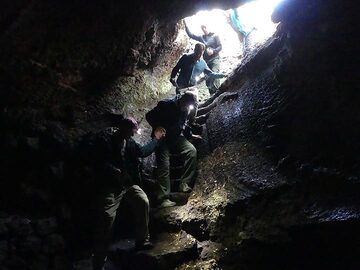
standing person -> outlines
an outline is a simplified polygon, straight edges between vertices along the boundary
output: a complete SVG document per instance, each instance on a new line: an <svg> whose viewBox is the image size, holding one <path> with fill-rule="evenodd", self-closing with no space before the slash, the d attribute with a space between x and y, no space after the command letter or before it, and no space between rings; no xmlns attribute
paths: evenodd
<svg viewBox="0 0 360 270"><path fill-rule="evenodd" d="M111 233L117 210L122 199L128 200L133 212L135 216L136 234L136 249L147 249L152 247L149 234L148 224L149 222L149 201L146 194L139 186L141 179L139 166L140 164L139 158L148 156L154 152L160 141L165 135L164 129L159 128L155 130L153 139L147 144L143 146L135 142L132 138L138 128L137 122L131 118L126 118L120 121L117 129L112 128L99 134L100 139L96 141L101 145L101 151L97 151L98 155L95 156L93 162L97 176L97 198L96 203L98 211L97 222L95 231L94 256L93 266L95 270L102 268L106 258L108 245L111 243Z"/></svg>
<svg viewBox="0 0 360 270"><path fill-rule="evenodd" d="M203 52L204 54L205 46L201 43L196 43L193 54L184 54L179 60L171 72L171 76L170 81L176 88L176 93L179 94L179 89L194 86L200 82L201 76L203 73L208 76L208 80L212 80L213 81L218 78L226 77L227 76L221 73L217 73L210 69L206 62L202 58Z"/></svg>
<svg viewBox="0 0 360 270"><path fill-rule="evenodd" d="M191 32L188 27L185 22L185 28L186 32L190 38L202 43L205 45L205 51L203 57L209 68L214 72L220 72L220 60L219 53L222 49L222 45L220 39L218 35L214 33L209 31L206 25L201 25L201 30L202 28L203 35L196 35ZM215 93L220 86L220 80L213 78L209 78L206 80L206 84L209 90L210 94Z"/></svg>
<svg viewBox="0 0 360 270"><path fill-rule="evenodd" d="M243 55L245 55L247 47L247 43L248 35L255 29L254 27L250 30L252 31L248 31L244 25L241 20L237 9L233 9L230 11L229 18L230 24L234 31L237 33L238 37L239 40L242 45Z"/></svg>
<svg viewBox="0 0 360 270"><path fill-rule="evenodd" d="M192 190L189 186L195 175L196 169L197 152L195 146L188 141L186 137L190 137L191 133L187 125L186 126L190 114L191 108L196 102L196 97L193 93L186 92L182 96L160 101L155 108L154 108L146 114L146 119L150 125L154 128L162 127L166 129L166 137L161 142L156 152L157 170L157 179L161 189L158 195L158 200L160 203L160 207L170 207L175 205L176 203L169 200L170 186L170 152L180 154L183 159L184 164L179 187L180 192L189 192Z"/></svg>

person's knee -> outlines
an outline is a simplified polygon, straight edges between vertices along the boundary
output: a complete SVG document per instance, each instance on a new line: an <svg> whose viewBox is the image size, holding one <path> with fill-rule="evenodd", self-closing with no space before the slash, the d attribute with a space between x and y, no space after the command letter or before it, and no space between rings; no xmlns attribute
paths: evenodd
<svg viewBox="0 0 360 270"><path fill-rule="evenodd" d="M168 151L166 150L160 150L156 152L156 160L159 166L160 165L165 166L169 166L170 160L170 156Z"/></svg>
<svg viewBox="0 0 360 270"><path fill-rule="evenodd" d="M170 164L170 160L168 159L160 159L162 160L157 160L157 165L158 169L161 168L161 169L165 168L169 168Z"/></svg>
<svg viewBox="0 0 360 270"><path fill-rule="evenodd" d="M148 207L149 205L149 200L145 192L137 185L134 185L130 188L132 188L135 194L135 197L139 204L141 204Z"/></svg>
<svg viewBox="0 0 360 270"><path fill-rule="evenodd" d="M191 144L189 144L189 145L186 152L186 157L190 158L191 159L196 158L197 156L197 151L195 147Z"/></svg>

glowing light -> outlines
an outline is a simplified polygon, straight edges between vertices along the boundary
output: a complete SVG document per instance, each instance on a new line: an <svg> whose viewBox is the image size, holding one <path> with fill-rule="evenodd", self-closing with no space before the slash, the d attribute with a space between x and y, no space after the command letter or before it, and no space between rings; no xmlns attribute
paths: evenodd
<svg viewBox="0 0 360 270"><path fill-rule="evenodd" d="M252 42L262 42L272 35L276 29L277 24L274 24L271 20L271 15L275 8L282 0L258 0L246 4L238 8L238 13L244 26L247 32L253 31L250 38Z"/></svg>
<svg viewBox="0 0 360 270"><path fill-rule="evenodd" d="M136 130L138 131L136 133L139 135L143 134L142 133L142 129L140 128Z"/></svg>
<svg viewBox="0 0 360 270"><path fill-rule="evenodd" d="M229 18L230 10L225 10L215 9L210 11L200 11L193 16L185 18L185 20L191 32L197 35L202 35L201 25L206 25L209 32L213 32L218 34L222 43L222 47L221 56L225 58L234 57L239 57L242 53L242 45L240 42L236 33L230 25ZM237 8L240 20L246 31L251 32L248 38L252 45L260 44L266 41L275 32L277 24L274 24L271 20L271 15L276 6L283 0L257 0L243 5ZM229 72L235 67L232 67L227 70L221 70L224 72ZM190 45L191 51L195 42L191 41Z"/></svg>
<svg viewBox="0 0 360 270"><path fill-rule="evenodd" d="M188 107L189 111L193 110L194 109L194 105L189 105Z"/></svg>

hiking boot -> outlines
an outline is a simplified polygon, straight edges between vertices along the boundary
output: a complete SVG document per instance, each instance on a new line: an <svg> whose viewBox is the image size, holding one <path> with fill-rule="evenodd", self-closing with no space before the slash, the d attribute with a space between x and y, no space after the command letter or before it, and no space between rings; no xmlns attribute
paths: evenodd
<svg viewBox="0 0 360 270"><path fill-rule="evenodd" d="M192 191L192 190L188 185L187 183L180 183L179 187L179 191L184 193L188 193Z"/></svg>
<svg viewBox="0 0 360 270"><path fill-rule="evenodd" d="M136 250L138 251L143 250L147 250L152 249L154 245L147 239L141 242L136 242L135 247Z"/></svg>
<svg viewBox="0 0 360 270"><path fill-rule="evenodd" d="M169 199L165 199L160 205L160 208L163 208L172 207L176 205L176 202L170 201Z"/></svg>

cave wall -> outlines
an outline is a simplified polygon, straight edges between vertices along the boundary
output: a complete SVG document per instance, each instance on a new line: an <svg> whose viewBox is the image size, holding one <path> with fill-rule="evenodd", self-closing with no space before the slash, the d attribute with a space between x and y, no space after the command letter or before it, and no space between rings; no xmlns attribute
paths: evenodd
<svg viewBox="0 0 360 270"><path fill-rule="evenodd" d="M154 99L169 89L168 76L169 70L183 51L185 40L176 40L179 28L178 21L186 15L192 14L206 5L210 7L228 6L239 1L195 1L190 5L186 5L181 1L166 2L160 1L108 1L104 4L97 1L44 1L39 0L30 2L24 1L4 1L0 19L0 28L1 32L0 45L3 52L1 56L1 98L2 112L6 121L14 122L23 117L26 125L32 118L39 121L43 119L58 121L70 126L88 119L93 115L112 108L121 112L132 113L135 109L130 107L147 99Z"/></svg>
<svg viewBox="0 0 360 270"><path fill-rule="evenodd" d="M204 243L208 241L216 247L211 251L218 254L207 257L216 261L221 269L359 269L358 253L360 213L358 196L360 179L359 162L359 111L356 107L360 100L356 85L356 62L357 46L356 11L357 3L333 1L299 1L285 1L273 15L274 21L281 21L273 38L253 53L248 55L223 86L221 90L237 92L237 100L228 100L214 109L206 123L206 133L211 151L199 164L200 173L193 192L186 207L180 211L179 218L182 222L182 229Z"/></svg>
<svg viewBox="0 0 360 270"><path fill-rule="evenodd" d="M72 154L78 137L91 130L95 131L103 127L98 117L108 112L116 112L134 115L139 119L143 116L146 104L153 103L169 90L168 74L172 64L182 53L184 42L181 38L176 39L179 27L176 21L161 21L156 6L149 2L133 1L126 3L119 1L111 1L104 3L97 1L6 1L0 15L1 34L0 41L2 51L0 58L1 116L1 163L2 185L1 190L4 210L9 207L8 203L10 198L12 208L25 208L30 211L36 206L37 211L52 208L53 203L44 203L60 194L55 194L65 177L65 162ZM22 194L21 198L12 198L11 194Z"/></svg>
<svg viewBox="0 0 360 270"><path fill-rule="evenodd" d="M20 183L30 183L44 187L56 186L55 182L64 177L64 160L71 156L78 138L89 131L95 131L107 124L100 118L110 112L133 115L140 120L148 109L161 97L172 89L168 81L169 71L182 53L186 39L178 33L182 25L177 23L181 18L193 14L200 8L239 5L242 1L193 1L191 5L186 5L181 1L166 2L160 1L109 1L102 3L98 1L19 1L4 1L0 16L0 45L2 52L0 59L0 102L1 106L0 119L3 131L1 136L2 158L2 174L7 181L1 190L9 190L14 185L18 191Z"/></svg>
<svg viewBox="0 0 360 270"><path fill-rule="evenodd" d="M356 88L356 61L353 56L357 54L354 5L340 3L336 1L318 1L314 3L310 1L286 1L273 13L273 19L277 22L282 21L275 36L255 54L244 61L223 89L233 91L239 91L239 100L229 108L223 107L213 114L213 121L209 121L215 132L211 133L213 148L230 141L248 139L255 141L261 147L281 158L287 157L290 164L296 160L302 163L315 163L320 166L339 168L343 170L358 171L359 134L360 111L356 109L360 96ZM221 130L230 130L228 136L220 136Z"/></svg>
<svg viewBox="0 0 360 270"><path fill-rule="evenodd" d="M18 3L18 7L11 10L4 9L3 14L10 13L2 22L1 46L3 51L2 58L2 106L6 108L5 114L15 114L22 110L24 114L35 114L34 118L39 118L59 121L69 125L88 118L99 110L104 110L108 107L123 111L123 107L132 101L129 97L143 94L146 98L158 96L163 88L163 72L155 72L162 68L168 69L166 62L172 63L182 51L175 48L169 56L170 47L172 49L178 28L175 21L167 24L160 22L152 5L139 2L121 3L115 0L106 3L75 1L34 1L30 3ZM145 84L143 77L148 74L158 78L152 87ZM159 59L158 55L168 55L168 58ZM15 4L9 4L9 9ZM132 91L137 93L128 95Z"/></svg>
<svg viewBox="0 0 360 270"><path fill-rule="evenodd" d="M11 227L14 220L28 228L27 236L38 238L37 220L20 219L8 216L16 211L23 215L41 216L56 215L66 217L66 209L62 209L64 199L75 195L68 193L79 179L66 177L67 166L76 145L74 138L97 125L87 125L96 116L112 110L141 116L147 107L142 105L153 102L169 88L168 71L182 52L181 45L183 41L175 38L180 26L177 21L203 7L239 5L241 1L194 1L185 7L183 1L133 1L126 3L119 1L98 2L94 1L5 1L0 18L1 43L2 53L0 57L1 151L1 200L1 220L2 228ZM263 166L266 172L274 169L267 159L253 158L248 148L238 146L237 142L248 143L275 155L275 164L279 159L278 168L284 166L292 171L320 176L327 182L329 176L337 176L336 183L331 186L332 192L336 193L344 180L358 181L359 124L360 116L357 107L360 97L355 88L356 54L357 34L355 28L356 4L350 2L326 1L289 1L274 14L274 20L282 22L275 37L255 55L250 55L237 70L224 88L240 93L237 101L219 106L211 115L207 123L213 165L202 167L214 175L201 175L196 190L211 193L213 189L221 189L221 185L244 189L243 193L232 193L235 204L227 205L217 201L221 196L204 196L198 200L200 205L206 201L202 223L206 224L206 216L212 208L216 209L208 235L217 240L223 237L231 242L244 240L240 230L256 225L257 219L244 225L258 208L247 201L240 207L235 203L258 190L272 189L288 181L273 174L262 183L257 182L263 175L246 174L245 168L257 169ZM270 212L257 228L265 235L264 229L282 209L276 201L269 204L269 200L260 200L259 204L268 205L279 212ZM8 232L1 231L2 250L8 251ZM313 192L315 199L326 185L322 182ZM21 242L15 229L12 233L15 248ZM193 208L198 226L201 209ZM269 209L263 206L256 214L260 217ZM289 204L289 197L282 198L281 206ZM224 228L232 228L227 235L220 235ZM249 210L241 217L237 217L247 206ZM341 192L336 201L344 201ZM57 224L51 234L58 234ZM298 195L300 190L294 189L293 196ZM232 258L239 256L236 249ZM62 239L59 246L63 254ZM82 190L85 197L88 191Z"/></svg>

